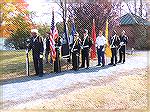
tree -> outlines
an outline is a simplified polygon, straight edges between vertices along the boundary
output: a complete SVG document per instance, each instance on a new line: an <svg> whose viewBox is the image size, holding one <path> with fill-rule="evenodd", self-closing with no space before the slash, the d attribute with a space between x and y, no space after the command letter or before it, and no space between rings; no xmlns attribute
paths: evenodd
<svg viewBox="0 0 150 112"><path fill-rule="evenodd" d="M107 19L109 20L109 27L113 28L117 25L119 24L119 16L118 18L119 6L120 6L119 2L112 2L101 0L96 0L93 2L88 3L90 2L82 3L84 2L76 3L70 3L68 10L71 10L68 12L73 12L77 31L81 34L82 34L82 30L86 28L87 29L88 29L90 33L92 29L92 23L93 19L95 19L96 29L97 34L99 30L99 29L103 29L105 28L105 24Z"/></svg>
<svg viewBox="0 0 150 112"><path fill-rule="evenodd" d="M126 3L127 7L128 7L129 13L134 14L141 17L141 18L145 18L146 16L146 19L148 15L147 15L149 11L149 7L148 9L149 4L149 0L122 0L120 1Z"/></svg>
<svg viewBox="0 0 150 112"><path fill-rule="evenodd" d="M10 34L10 38L7 38L5 41L5 46L7 47L11 47L13 45L16 50L23 49L27 48L26 47L26 41L30 36L30 27L26 21L24 20L24 16L20 15L18 15L18 16L14 18L13 24L16 26L18 26L13 33Z"/></svg>
<svg viewBox="0 0 150 112"><path fill-rule="evenodd" d="M0 30L1 34L0 32L0 37L8 37L12 34L11 33L15 32L18 26L17 25L19 24L14 23L15 19L15 17L19 16L17 15L22 15L23 19L27 22L28 22L29 25L31 25L31 22L29 18L29 11L27 9L28 4L23 0L14 0L12 3L12 0L5 0L1 1L0 8L1 6L1 18L0 23L1 25Z"/></svg>
<svg viewBox="0 0 150 112"><path fill-rule="evenodd" d="M46 24L39 25L38 27L38 31L40 35L44 38L46 37L46 33L49 32L50 32L50 26L49 25L45 23Z"/></svg>

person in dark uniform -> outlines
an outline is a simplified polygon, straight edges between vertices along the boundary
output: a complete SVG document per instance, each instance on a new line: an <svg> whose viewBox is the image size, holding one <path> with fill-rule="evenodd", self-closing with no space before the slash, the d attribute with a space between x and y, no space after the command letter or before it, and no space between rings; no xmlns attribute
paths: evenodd
<svg viewBox="0 0 150 112"><path fill-rule="evenodd" d="M86 59L86 63L87 67L86 67L88 70L89 66L89 56L90 42L89 41L90 39L88 35L88 31L86 28L84 31L84 36L81 43L82 44L81 47L81 51L82 63L80 68L84 68L85 66L85 61Z"/></svg>
<svg viewBox="0 0 150 112"><path fill-rule="evenodd" d="M32 49L33 60L36 74L34 75L39 75L39 77L42 77L43 75L43 53L44 49L42 37L38 36L38 30L36 29L32 29L31 32L31 36L32 34L29 45L28 46L29 51Z"/></svg>
<svg viewBox="0 0 150 112"><path fill-rule="evenodd" d="M114 30L113 35L110 40L110 44L112 55L111 59L111 63L107 65L111 65L116 66L117 62L117 51L119 44L119 38L116 33L116 30L115 32Z"/></svg>
<svg viewBox="0 0 150 112"><path fill-rule="evenodd" d="M56 53L56 57L54 63L54 72L56 73L61 72L60 59L60 53L61 49L60 51L61 47L61 44L60 37L59 37L55 39L55 45Z"/></svg>
<svg viewBox="0 0 150 112"><path fill-rule="evenodd" d="M119 36L120 42L120 43L119 47L120 45L119 50L119 59L118 63L121 63L123 60L123 64L125 62L125 58L126 46L128 42L128 38L125 34L125 32L123 29L122 33L123 34Z"/></svg>
<svg viewBox="0 0 150 112"><path fill-rule="evenodd" d="M50 53L50 42L49 35L48 33L45 39L45 45L46 43L45 48L46 46L45 51L45 59L47 64L48 62L48 57Z"/></svg>
<svg viewBox="0 0 150 112"><path fill-rule="evenodd" d="M80 44L81 40L80 42L79 34L76 32L74 36L74 41L71 49L72 57L72 62L73 70L78 70L79 68L79 62L80 52L80 48L81 42Z"/></svg>

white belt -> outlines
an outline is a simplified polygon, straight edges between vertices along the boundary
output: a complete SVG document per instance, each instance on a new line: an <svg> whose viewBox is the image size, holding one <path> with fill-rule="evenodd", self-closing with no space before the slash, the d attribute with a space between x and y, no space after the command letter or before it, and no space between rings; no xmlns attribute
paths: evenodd
<svg viewBox="0 0 150 112"><path fill-rule="evenodd" d="M97 46L98 49L100 49L100 47L104 47L104 45Z"/></svg>
<svg viewBox="0 0 150 112"><path fill-rule="evenodd" d="M121 46L126 45L124 42L120 42L120 44Z"/></svg>
<svg viewBox="0 0 150 112"><path fill-rule="evenodd" d="M127 44L124 44L121 46L125 45Z"/></svg>
<svg viewBox="0 0 150 112"><path fill-rule="evenodd" d="M111 48L118 48L116 46L112 46Z"/></svg>
<svg viewBox="0 0 150 112"><path fill-rule="evenodd" d="M75 49L72 51L77 51L79 49Z"/></svg>
<svg viewBox="0 0 150 112"><path fill-rule="evenodd" d="M83 48L88 48L90 46L86 45L88 46L83 46Z"/></svg>

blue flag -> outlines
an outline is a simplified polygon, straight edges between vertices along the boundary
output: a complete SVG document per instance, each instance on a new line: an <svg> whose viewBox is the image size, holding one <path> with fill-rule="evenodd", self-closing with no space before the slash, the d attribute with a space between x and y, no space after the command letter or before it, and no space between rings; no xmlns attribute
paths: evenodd
<svg viewBox="0 0 150 112"><path fill-rule="evenodd" d="M66 23L64 20L64 31L63 40L61 52L62 52L62 57L64 58L68 58L66 59L70 58L70 54L69 45L69 40L68 36L69 38L68 33L68 28Z"/></svg>
<svg viewBox="0 0 150 112"><path fill-rule="evenodd" d="M72 26L72 28L70 38L70 44L73 44L74 39L74 35L76 31L75 25L73 21Z"/></svg>

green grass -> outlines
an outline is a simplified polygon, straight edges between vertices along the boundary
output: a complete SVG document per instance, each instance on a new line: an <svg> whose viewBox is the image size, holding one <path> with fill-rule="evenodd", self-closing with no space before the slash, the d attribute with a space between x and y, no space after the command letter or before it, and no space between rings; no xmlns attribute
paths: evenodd
<svg viewBox="0 0 150 112"><path fill-rule="evenodd" d="M0 72L3 77L4 78L9 76L10 77L14 76L21 75L21 76L26 74L26 55L25 50L20 50L18 51L0 51ZM29 54L30 62L30 69L33 70L33 66L32 57L31 53Z"/></svg>
<svg viewBox="0 0 150 112"><path fill-rule="evenodd" d="M0 74L0 79L7 79L14 78L22 76L26 76L26 55L25 50L20 50L16 51L0 51L0 72L1 76ZM33 75L35 71L34 70L32 55L32 52L29 52L30 71L30 75ZM45 64L43 65L44 73L49 73L53 72L53 66L49 64ZM62 70L65 70L66 69L66 65L65 61L60 62L62 63ZM45 61L44 59L43 64Z"/></svg>

